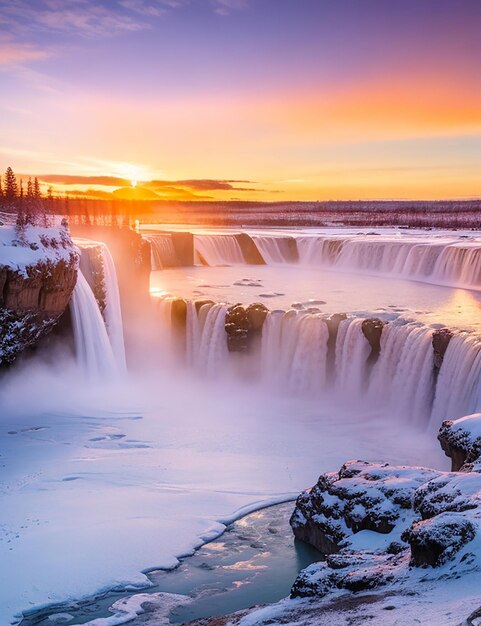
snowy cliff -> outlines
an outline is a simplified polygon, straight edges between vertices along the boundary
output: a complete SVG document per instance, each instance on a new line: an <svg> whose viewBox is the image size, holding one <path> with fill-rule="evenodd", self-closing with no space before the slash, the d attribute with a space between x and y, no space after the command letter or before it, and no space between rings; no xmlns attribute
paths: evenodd
<svg viewBox="0 0 481 626"><path fill-rule="evenodd" d="M0 226L0 365L6 365L13 362L24 349L35 344L40 338L50 332L68 305L77 278L78 256L66 227L50 228L27 225L20 230L11 225Z"/></svg>

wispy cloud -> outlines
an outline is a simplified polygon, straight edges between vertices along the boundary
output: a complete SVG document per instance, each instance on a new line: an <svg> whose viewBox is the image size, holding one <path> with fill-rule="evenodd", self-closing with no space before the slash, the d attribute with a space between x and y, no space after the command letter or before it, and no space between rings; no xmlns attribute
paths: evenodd
<svg viewBox="0 0 481 626"><path fill-rule="evenodd" d="M47 51L39 48L31 44L12 41L8 38L0 36L0 66L17 64L46 58L48 55Z"/></svg>
<svg viewBox="0 0 481 626"><path fill-rule="evenodd" d="M247 0L211 0L212 5L215 13L223 16L231 14L233 11L242 9L246 8L247 4Z"/></svg>

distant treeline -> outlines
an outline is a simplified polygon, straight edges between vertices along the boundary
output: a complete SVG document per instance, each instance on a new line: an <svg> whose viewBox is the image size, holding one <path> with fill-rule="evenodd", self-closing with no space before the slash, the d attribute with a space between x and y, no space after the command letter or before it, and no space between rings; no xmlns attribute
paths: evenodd
<svg viewBox="0 0 481 626"><path fill-rule="evenodd" d="M384 226L431 227L453 229L481 229L481 199L428 201L386 200L294 202L212 201L150 201L84 198L80 197L56 196L49 187L47 194L42 194L37 179L18 180L10 167L2 178L0 178L0 212L16 214L18 223L47 223L49 215L59 215L78 225L128 226L138 219L142 222L175 223L227 226L334 226L339 225L360 226Z"/></svg>

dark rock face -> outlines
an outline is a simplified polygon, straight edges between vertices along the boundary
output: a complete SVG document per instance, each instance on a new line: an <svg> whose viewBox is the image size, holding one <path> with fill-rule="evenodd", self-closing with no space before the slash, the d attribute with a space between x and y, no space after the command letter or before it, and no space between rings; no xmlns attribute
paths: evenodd
<svg viewBox="0 0 481 626"><path fill-rule="evenodd" d="M22 351L32 346L51 331L67 307L77 280L77 255L72 250L70 261L65 260L40 262L35 265L27 267L24 273L4 267L0 268L0 281L3 287L0 293L0 365L10 365Z"/></svg>
<svg viewBox="0 0 481 626"><path fill-rule="evenodd" d="M264 260L251 237L246 233L240 233L235 235L235 237L238 242L243 254L246 263L253 265L261 265L266 264Z"/></svg>
<svg viewBox="0 0 481 626"><path fill-rule="evenodd" d="M433 519L417 522L403 533L403 539L409 543L411 550L411 565L418 567L437 567L452 559L460 549L475 537L476 531L474 524L467 518L460 514L441 513Z"/></svg>
<svg viewBox="0 0 481 626"><path fill-rule="evenodd" d="M451 458L452 467L452 471L481 471L481 414L474 414L455 420L447 420L443 422L438 435L438 439L443 450L447 456Z"/></svg>
<svg viewBox="0 0 481 626"><path fill-rule="evenodd" d="M260 336L263 324L269 310L262 304L253 304L246 307L238 304L229 308L226 317L225 324L225 328L227 335L227 344L230 352L245 352L249 350L253 341Z"/></svg>
<svg viewBox="0 0 481 626"><path fill-rule="evenodd" d="M432 339L432 343L434 352L434 366L436 371L439 371L443 362L444 356L453 335L453 332L447 328L443 328L434 331Z"/></svg>
<svg viewBox="0 0 481 626"><path fill-rule="evenodd" d="M371 347L370 361L378 358L381 348L381 337L383 328L385 324L380 318L370 318L363 320L361 328L363 333Z"/></svg>

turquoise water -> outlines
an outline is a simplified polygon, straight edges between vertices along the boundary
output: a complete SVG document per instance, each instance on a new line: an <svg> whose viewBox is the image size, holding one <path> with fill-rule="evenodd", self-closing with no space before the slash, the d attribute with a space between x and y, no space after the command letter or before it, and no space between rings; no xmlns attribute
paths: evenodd
<svg viewBox="0 0 481 626"><path fill-rule="evenodd" d="M292 502L267 508L253 513L230 525L222 536L199 549L193 556L185 558L175 570L160 570L151 572L149 576L154 584L146 593L165 592L186 595L192 600L187 604L175 607L169 616L172 624L180 624L199 618L226 614L258 604L275 602L288 595L293 582L299 570L320 558L320 554L309 546L294 539L289 524L289 519L294 506ZM103 597L72 606L63 606L33 615L23 620L20 626L51 626L55 623L70 626L84 624L94 619L111 615L109 608L117 599L133 594L123 593L112 593ZM151 607L145 613L127 623L133 626L148 625L153 626L159 623L155 613L159 610ZM62 621L55 622L55 615Z"/></svg>

